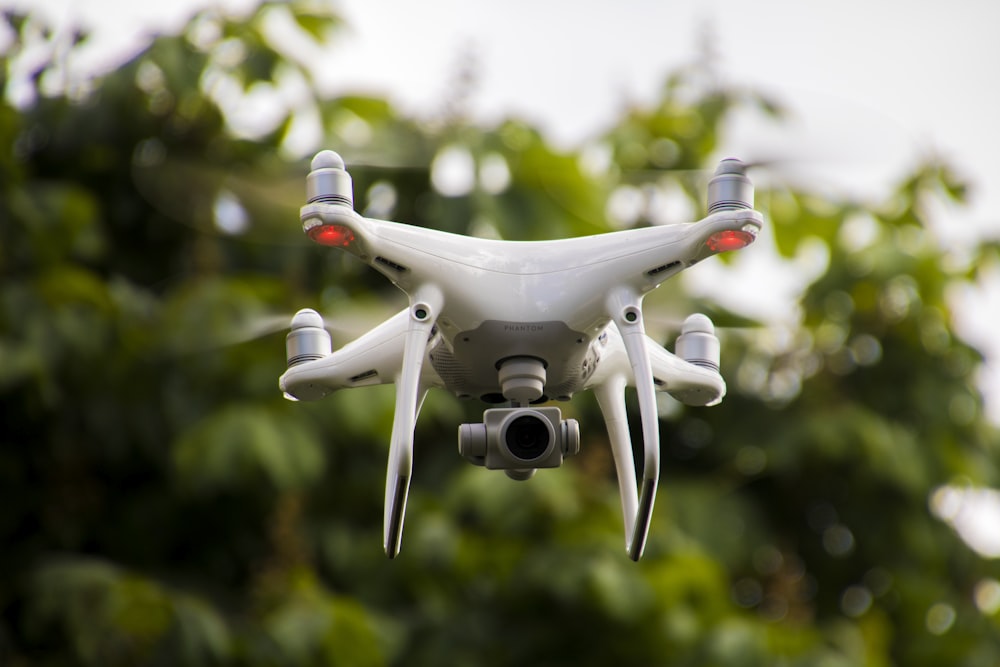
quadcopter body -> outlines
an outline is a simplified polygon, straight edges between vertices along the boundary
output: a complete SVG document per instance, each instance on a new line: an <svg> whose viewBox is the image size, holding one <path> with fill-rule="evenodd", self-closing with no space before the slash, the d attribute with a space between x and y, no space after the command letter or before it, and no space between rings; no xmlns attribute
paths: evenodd
<svg viewBox="0 0 1000 667"><path fill-rule="evenodd" d="M762 224L762 215L753 209L753 188L739 160L724 159L709 186L709 215L699 222L628 230L565 240L521 242L480 239L360 216L354 209L352 181L339 155L327 150L315 156L307 182L308 201L299 214L306 234L317 243L346 250L382 273L409 296L409 307L335 352L321 317L309 308L296 313L287 338L288 368L278 383L288 398L313 401L340 389L395 382L397 390L386 483L384 549L391 558L398 554L412 465L414 425L426 390L435 387L497 407L485 410L482 423L459 426L458 451L472 463L506 471L512 479L529 479L538 468L555 467L579 449L579 427L575 420L563 420L558 407L542 406L549 401L566 401L579 391L594 390L606 422L617 471L625 523L626 548L632 560L640 559L645 542L659 473L659 438L655 391L666 391L686 405L713 405L723 398L726 384L719 372L719 343L710 320L699 313L686 319L673 355L645 334L641 305L644 295L675 274L718 252L740 249L753 242ZM637 388L644 456L640 486L637 482L623 396L627 385Z"/></svg>

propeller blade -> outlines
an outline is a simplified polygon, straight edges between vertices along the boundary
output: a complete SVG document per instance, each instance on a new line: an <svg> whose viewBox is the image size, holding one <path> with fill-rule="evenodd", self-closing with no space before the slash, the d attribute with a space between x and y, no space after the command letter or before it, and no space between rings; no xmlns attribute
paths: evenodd
<svg viewBox="0 0 1000 667"><path fill-rule="evenodd" d="M263 309L253 308L229 313L218 313L208 321L201 319L195 321L171 319L160 333L163 346L174 356L187 356L222 350L254 342L272 336L288 334L295 311L283 312L269 312ZM330 334L335 346L341 346L358 337L391 315L390 309L379 307L356 308L351 306L349 313L341 310L323 314L324 327Z"/></svg>
<svg viewBox="0 0 1000 667"><path fill-rule="evenodd" d="M132 180L136 189L152 208L169 220L208 234L277 245L302 245L307 243L297 224L299 207L305 202L305 173L301 167L285 163L271 165L229 166L209 163L205 160L167 156L142 157L141 152L132 162Z"/></svg>

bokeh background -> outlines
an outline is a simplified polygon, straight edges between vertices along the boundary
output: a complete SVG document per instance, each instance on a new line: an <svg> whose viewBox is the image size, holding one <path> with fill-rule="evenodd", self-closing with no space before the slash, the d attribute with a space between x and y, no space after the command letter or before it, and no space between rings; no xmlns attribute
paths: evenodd
<svg viewBox="0 0 1000 667"><path fill-rule="evenodd" d="M985 339L1000 262L990 183L973 152L900 148L899 126L820 94L847 128L815 123L822 113L747 73L726 48L729 22L697 15L679 55L634 47L635 70L583 68L597 82L619 76L624 91L556 122L529 104L492 97L490 82L516 71L523 100L570 99L585 82L547 6L493 25L499 35L521 26L533 45L552 41L551 56L512 53L507 68L493 63L489 39L432 39L421 20L446 25L471 11L442 5L420 20L403 9L377 17L397 47L388 62L424 60L422 97L378 69L388 49L365 31L377 23L359 6L302 2L199 9L104 52L43 8L7 6L0 34L3 97L0 115L0 665L597 664L730 665L996 665L1000 660L1000 537L997 417L983 398ZM391 386L343 392L317 404L288 403L276 389L285 362L281 327L298 307L326 312L339 345L403 305L403 295L351 258L307 244L297 228L308 158L321 147L336 147L350 163L359 211L466 234L532 240L695 220L704 214L705 169L729 153L749 158L768 230L748 251L700 265L662 286L645 300L655 335L672 347L677 322L692 311L708 312L722 328L726 401L708 410L661 402L662 483L645 558L636 565L624 553L615 477L596 401L581 395L563 409L584 428L581 455L524 483L468 465L456 454L455 424L477 419L482 406L431 392L417 428L417 460L402 554L391 562L381 552L382 489L393 398ZM872 41L844 40L861 53L894 53L875 28L905 17L846 4L837 15L781 16L752 43L794 55L826 39L803 27L861 22ZM966 61L927 38L917 72L936 62L957 80L985 63L971 36ZM991 133L980 106L949 89L916 89L969 112L940 118L941 127ZM625 18L580 10L583 30L622 30L660 18L662 10L629 2Z"/></svg>

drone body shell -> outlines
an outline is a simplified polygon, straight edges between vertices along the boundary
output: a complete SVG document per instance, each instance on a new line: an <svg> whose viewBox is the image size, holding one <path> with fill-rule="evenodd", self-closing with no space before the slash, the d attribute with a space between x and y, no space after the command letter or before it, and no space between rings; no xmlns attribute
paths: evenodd
<svg viewBox="0 0 1000 667"><path fill-rule="evenodd" d="M300 312L289 336L289 367L278 383L288 397L313 401L340 389L390 382L398 386L386 484L384 547L390 558L398 553L412 466L414 424L426 390L436 386L464 398L478 398L488 403L510 402L512 408L549 399L568 400L578 391L594 390L606 422L619 479L628 553L635 561L642 555L658 481L659 439L655 391L666 391L688 405L710 405L722 400L726 387L718 368L718 346L711 323L701 314L688 319L675 356L644 334L642 297L673 275L718 252L742 248L755 240L763 219L752 207L752 188L738 161L724 160L709 190L718 201L710 201L710 215L697 222L629 230L564 240L520 242L480 239L361 216L354 210L349 176L340 157L326 150L315 157L307 186L309 201L300 212L304 232L318 242L348 251L383 274L409 296L409 306L355 341L328 355L306 358L292 352L326 349L304 329L315 329L312 314ZM642 425L643 457L641 488L637 485L624 403L625 386L636 386ZM515 479L528 479L530 469L507 470Z"/></svg>

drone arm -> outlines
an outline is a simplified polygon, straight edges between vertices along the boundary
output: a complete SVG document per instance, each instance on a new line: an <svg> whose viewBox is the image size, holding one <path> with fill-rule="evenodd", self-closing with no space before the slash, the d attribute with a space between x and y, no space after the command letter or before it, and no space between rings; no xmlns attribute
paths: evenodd
<svg viewBox="0 0 1000 667"><path fill-rule="evenodd" d="M712 406L721 402L726 393L726 383L718 370L695 364L679 357L666 350L653 339L647 339L647 346L650 355L654 378L658 390L665 391L683 404L693 406Z"/></svg>
<svg viewBox="0 0 1000 667"><path fill-rule="evenodd" d="M286 396L298 400L317 400L340 389L381 384L392 382L401 365L403 348L408 325L408 310L403 310L342 348L319 358L292 364L279 380L279 386ZM425 372L424 381L433 384L433 379L425 376L434 374L431 368L429 373Z"/></svg>
<svg viewBox="0 0 1000 667"><path fill-rule="evenodd" d="M654 503L659 473L659 438L658 417L651 361L647 346L641 310L641 295L625 287L610 292L607 304L613 320L621 333L627 357L632 370L638 395L643 438L643 459L642 482L638 500L638 507L631 531L631 539L628 549L630 558L636 561L642 556Z"/></svg>
<svg viewBox="0 0 1000 667"><path fill-rule="evenodd" d="M429 338L443 303L443 298L438 288L425 284L412 295L409 311L409 322L405 338L402 363L397 380L397 389L387 471L384 516L384 550L390 558L396 557L399 551L412 467L414 432L416 417L427 387L421 383L421 370Z"/></svg>

